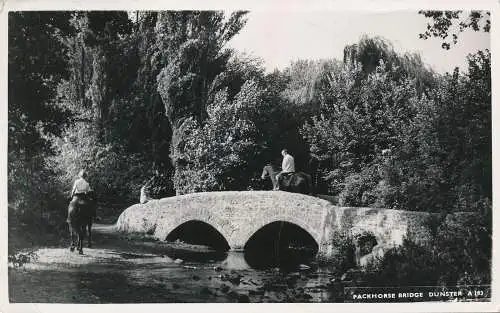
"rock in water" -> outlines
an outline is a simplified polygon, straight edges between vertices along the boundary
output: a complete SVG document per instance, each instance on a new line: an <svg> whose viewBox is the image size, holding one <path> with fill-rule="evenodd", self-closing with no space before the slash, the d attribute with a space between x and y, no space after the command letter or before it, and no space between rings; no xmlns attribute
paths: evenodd
<svg viewBox="0 0 500 313"><path fill-rule="evenodd" d="M223 293L227 293L229 291L230 287L224 284L222 284L220 288Z"/></svg>
<svg viewBox="0 0 500 313"><path fill-rule="evenodd" d="M174 263L179 264L183 263L183 260L181 259L175 259Z"/></svg>
<svg viewBox="0 0 500 313"><path fill-rule="evenodd" d="M229 281L234 284L237 285L240 283L242 277L243 276L236 272L231 272L231 273L228 278L228 282Z"/></svg>
<svg viewBox="0 0 500 313"><path fill-rule="evenodd" d="M239 294L238 301L240 303L249 303L250 301L249 296L245 294Z"/></svg>
<svg viewBox="0 0 500 313"><path fill-rule="evenodd" d="M348 272L344 273L341 277L341 281L348 281L352 280L352 275Z"/></svg>
<svg viewBox="0 0 500 313"><path fill-rule="evenodd" d="M203 287L201 291L199 292L202 294L211 295L212 293L208 287Z"/></svg>
<svg viewBox="0 0 500 313"><path fill-rule="evenodd" d="M249 303L250 301L249 296L246 294L237 292L233 290L228 293L228 295L229 297L235 299L240 303Z"/></svg>
<svg viewBox="0 0 500 313"><path fill-rule="evenodd" d="M300 264L299 267L300 270L307 270L311 269L311 267L307 265L303 264Z"/></svg>

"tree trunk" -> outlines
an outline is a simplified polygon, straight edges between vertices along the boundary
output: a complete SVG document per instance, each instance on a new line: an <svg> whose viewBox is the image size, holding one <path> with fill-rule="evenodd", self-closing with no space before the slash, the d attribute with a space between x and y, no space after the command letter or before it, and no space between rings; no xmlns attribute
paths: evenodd
<svg viewBox="0 0 500 313"><path fill-rule="evenodd" d="M81 56L80 75L81 79L80 94L81 100L80 98L82 108L85 107L85 47L83 41L82 43L81 52Z"/></svg>

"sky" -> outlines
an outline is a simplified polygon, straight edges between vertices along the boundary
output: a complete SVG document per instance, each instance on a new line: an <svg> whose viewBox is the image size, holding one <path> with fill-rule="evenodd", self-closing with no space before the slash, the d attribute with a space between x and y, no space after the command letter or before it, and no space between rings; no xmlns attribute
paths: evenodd
<svg viewBox="0 0 500 313"><path fill-rule="evenodd" d="M380 36L389 40L397 52L416 52L420 54L424 63L439 73L451 72L458 65L462 70L466 70L467 65L466 58L467 54L490 47L490 33L467 31L460 35L458 44L447 50L441 48L441 41L435 38L424 40L419 38L419 33L425 31L428 19L414 11L373 12L345 11L324 11L282 11L278 12L268 11L251 11L248 15L248 22L239 34L230 41L228 45L239 51L261 58L268 73L276 68L283 69L293 61L300 59L321 59L330 58L343 59L343 50L346 45L357 43L364 34L371 36Z"/></svg>

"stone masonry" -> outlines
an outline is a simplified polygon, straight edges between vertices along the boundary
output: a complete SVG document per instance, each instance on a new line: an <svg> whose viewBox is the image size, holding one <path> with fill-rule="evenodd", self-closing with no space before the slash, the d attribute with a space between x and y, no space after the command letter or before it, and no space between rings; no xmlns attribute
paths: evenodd
<svg viewBox="0 0 500 313"><path fill-rule="evenodd" d="M197 193L161 199L131 206L122 213L117 222L116 226L119 231L149 233L161 240L165 240L168 234L183 223L195 220L207 223L221 233L232 249L243 249L249 238L262 227L272 222L283 221L295 224L309 233L316 241L319 247L318 256L327 259L336 257L335 240L337 234L342 233L353 237L367 233L376 238L376 244L370 253L358 256L358 263L363 266L373 256L381 256L389 249L402 243L405 237L415 242L423 244L431 240L431 234L426 221L432 217L431 213L369 208L338 207L326 200L311 196L280 191L247 191L231 192L215 192Z"/></svg>

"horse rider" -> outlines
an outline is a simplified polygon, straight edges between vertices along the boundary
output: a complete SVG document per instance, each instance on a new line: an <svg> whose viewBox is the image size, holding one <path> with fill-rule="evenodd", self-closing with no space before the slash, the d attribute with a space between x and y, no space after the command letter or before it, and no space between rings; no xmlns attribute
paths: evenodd
<svg viewBox="0 0 500 313"><path fill-rule="evenodd" d="M77 178L73 185L71 193L71 202L79 202L79 204L87 203L93 195L93 191L89 184L87 180L88 176L86 171L83 168L79 173Z"/></svg>
<svg viewBox="0 0 500 313"><path fill-rule="evenodd" d="M279 185L281 177L285 174L294 173L295 169L294 158L289 154L287 149L282 149L281 153L283 157L282 166L282 171L276 175L277 184L276 185L275 190L279 190Z"/></svg>

